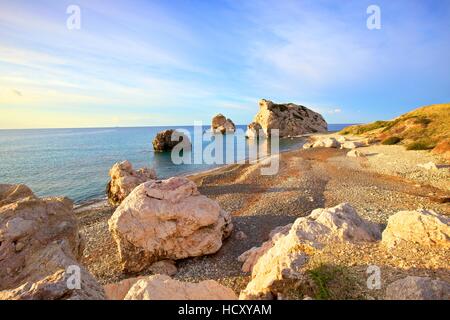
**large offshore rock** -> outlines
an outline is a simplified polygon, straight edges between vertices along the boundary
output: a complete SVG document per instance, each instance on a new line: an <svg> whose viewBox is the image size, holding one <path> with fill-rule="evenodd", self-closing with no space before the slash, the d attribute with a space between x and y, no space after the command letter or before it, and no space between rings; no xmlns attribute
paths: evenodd
<svg viewBox="0 0 450 320"><path fill-rule="evenodd" d="M178 144L182 142L184 149L190 148L191 144L189 138L184 133L171 129L165 130L158 133L152 142L154 150L160 152L166 151L170 151Z"/></svg>
<svg viewBox="0 0 450 320"><path fill-rule="evenodd" d="M221 133L219 134L234 133L235 131L235 125L232 120L227 118L223 115L221 114L217 114L212 118L211 129L212 133Z"/></svg>
<svg viewBox="0 0 450 320"><path fill-rule="evenodd" d="M222 247L222 240L230 235L232 228L231 218L230 214L221 209L217 202L199 194L195 183L184 177L175 177L167 180L146 182L135 188L116 210L109 221L109 228L117 244L123 269L127 271L140 271L156 261L167 259L174 260L215 253Z"/></svg>
<svg viewBox="0 0 450 320"><path fill-rule="evenodd" d="M253 122L258 123L262 128L266 136L271 136L271 129L279 129L279 137L294 136L308 133L327 132L327 123L321 115L303 106L296 105L292 103L282 104L277 104L267 100L263 99L259 101L259 111L254 118Z"/></svg>
<svg viewBox="0 0 450 320"><path fill-rule="evenodd" d="M342 242L348 242L375 241L381 236L377 226L363 220L350 205L345 203L332 208L314 210L309 216L298 218L287 233L287 225L273 233L272 240L265 243L257 254L258 258L254 263L255 253L248 255L248 259L253 260L244 262L247 266L252 265L252 278L245 290L241 292L240 299L267 299L277 295L277 288L281 283L301 279L304 275L302 268L313 254L329 243Z"/></svg>
<svg viewBox="0 0 450 320"><path fill-rule="evenodd" d="M147 181L157 179L156 175L155 170L148 168L143 168L136 170L133 169L132 165L129 161L125 160L125 161L120 162L113 165L109 172L111 179L107 186L107 191L108 199L111 204L115 206L119 205L132 190L140 184Z"/></svg>
<svg viewBox="0 0 450 320"><path fill-rule="evenodd" d="M382 243L389 248L394 248L397 244L418 245L424 247L435 247L450 248L450 218L439 214L431 210L420 209L415 211L401 211L389 217L386 229L382 232Z"/></svg>
<svg viewBox="0 0 450 320"><path fill-rule="evenodd" d="M237 297L233 290L224 286L213 280L208 280L197 283L184 282L173 279L166 275L152 275L154 276L140 277L127 279L115 284L106 286L107 297L112 300L201 300L236 300Z"/></svg>
<svg viewBox="0 0 450 320"><path fill-rule="evenodd" d="M245 134L247 138L252 139L257 139L260 137L265 137L265 135L264 131L259 123L255 122L251 122L247 127L246 134Z"/></svg>
<svg viewBox="0 0 450 320"><path fill-rule="evenodd" d="M104 293L102 288L96 281L76 260L82 253L84 243L78 232L78 223L73 211L73 202L66 198L38 198L27 188L17 186L15 187L0 185L0 190L23 190L23 198L10 196L20 194L16 192L0 192L0 203L6 203L0 207L0 271L0 299L104 299ZM70 267L79 269L81 276L81 289L70 288L67 284L68 276L65 271ZM12 202L12 197L18 201Z"/></svg>

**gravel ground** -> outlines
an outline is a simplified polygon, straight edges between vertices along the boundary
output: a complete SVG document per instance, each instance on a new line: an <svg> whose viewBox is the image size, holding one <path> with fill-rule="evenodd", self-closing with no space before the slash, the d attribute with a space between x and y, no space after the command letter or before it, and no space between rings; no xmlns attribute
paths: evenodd
<svg viewBox="0 0 450 320"><path fill-rule="evenodd" d="M190 177L199 187L201 193L219 202L222 208L232 213L235 227L233 234L227 239L219 252L213 255L177 261L178 272L176 278L191 281L214 279L234 289L237 293L244 288L249 279L249 275L242 272L237 257L246 250L267 240L269 232L277 226L290 223L298 217L308 215L313 209L321 207L330 207L346 201L356 208L360 215L367 219L384 225L390 215L401 210L413 210L420 207L435 210L443 214L450 215L450 205L436 200L448 197L449 193L445 186L448 181L446 174L425 173L419 176L407 173L407 165L403 171L391 164L381 164L369 158L347 158L345 150L319 148L315 149L290 151L281 154L279 174L271 176L262 176L260 172L261 164L230 165L210 172L197 174ZM110 283L132 276L121 273L117 260L117 249L108 231L107 220L114 210L106 206L77 208L81 225L81 229L87 240L83 262L101 283ZM324 253L323 260L334 263L349 264L349 257L354 257L366 253L367 257L373 255L361 248L348 249L346 255ZM403 167L406 162L399 160L405 156L391 146L376 146L367 148L361 148L362 152L383 153L383 157L397 157L398 167ZM248 237L244 240L237 240L236 235L237 231L243 231ZM380 258L382 254L374 261L393 269L397 270ZM410 161L428 162L428 158L414 158ZM422 264L416 263L416 268L427 268L423 259ZM150 274L145 271L138 275ZM448 265L444 269L448 274Z"/></svg>

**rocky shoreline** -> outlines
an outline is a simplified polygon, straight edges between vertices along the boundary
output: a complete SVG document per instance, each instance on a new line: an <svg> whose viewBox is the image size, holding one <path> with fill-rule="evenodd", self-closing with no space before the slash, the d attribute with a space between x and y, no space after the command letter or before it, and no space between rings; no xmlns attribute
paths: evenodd
<svg viewBox="0 0 450 320"><path fill-rule="evenodd" d="M0 299L263 299L450 299L450 268L448 264L450 245L450 166L445 157L424 151L407 151L402 146L381 144L376 138L325 132L327 125L323 118L305 107L260 100L260 110L248 130L252 139L277 135L275 128L283 127L281 138L308 133L304 146L241 164L225 165L211 170L159 180L155 171L148 168L135 169L129 161L117 162L109 172L111 178L106 189L108 199L74 206L72 200L62 197L39 198L25 185L0 185L0 269L7 272L0 274ZM221 135L232 131L232 121L219 114L212 126ZM173 147L168 141L171 130L163 132L154 144L165 150ZM273 160L277 160L277 174L263 175L263 169Z"/></svg>
<svg viewBox="0 0 450 320"><path fill-rule="evenodd" d="M306 150L301 149L282 152L279 175L265 178L258 173L262 163L239 165L229 165L187 176L198 185L199 192L218 202L222 208L233 216L234 231L216 254L184 259L177 261L177 272L173 277L182 281L195 282L213 279L234 290L237 296L245 288L250 280L250 275L242 270L242 264L237 258L244 252L266 241L274 228L294 222L296 218L308 215L313 209L333 207L343 202L350 203L362 218L385 227L390 216L402 210L430 209L446 216L450 215L449 204L438 200L449 197L448 184L450 174L448 168L444 167L437 173L418 167L413 170L422 170L422 175L401 171L403 154L393 146L387 146L398 159L398 163L385 164L391 171L373 165L369 157L376 157L373 151L377 145L358 148L361 152L372 155L360 158L351 158L347 156L348 151L335 148L317 148ZM384 297L386 285L380 290L370 291L361 284L366 277L365 271L370 264L381 265L384 284L409 276L429 276L450 282L450 273L446 259L448 250L432 249L412 251L407 248L399 249L395 255L380 250L378 245L368 243L353 245L337 243L326 248L309 262L311 269L323 267L325 260L346 269L349 276L357 278L353 294L344 294L338 290L333 298L345 298L380 299ZM109 208L77 210L83 233L88 241L82 261L102 284L112 283L131 277L120 270L115 245L108 231L107 222L114 210ZM407 151L409 156L427 162L431 157L438 164L441 158L418 151ZM152 275L152 270L145 270L132 276ZM321 139L334 134L312 136ZM383 156L390 156L384 148ZM296 298L285 293L285 298Z"/></svg>

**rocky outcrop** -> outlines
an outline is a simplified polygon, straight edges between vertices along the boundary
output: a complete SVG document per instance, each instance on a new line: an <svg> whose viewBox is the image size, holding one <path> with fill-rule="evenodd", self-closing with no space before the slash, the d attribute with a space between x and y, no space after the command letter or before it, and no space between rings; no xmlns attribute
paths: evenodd
<svg viewBox="0 0 450 320"><path fill-rule="evenodd" d="M115 163L109 172L111 179L107 186L107 194L110 204L114 206L118 206L132 190L140 184L150 180L157 180L155 170L148 168L143 168L136 170L134 170L131 163L127 160L119 163Z"/></svg>
<svg viewBox="0 0 450 320"><path fill-rule="evenodd" d="M402 211L390 216L386 228L382 234L382 243L389 248L394 248L397 244L418 245L424 247L435 247L450 248L450 218L439 214L435 212L421 209L416 211Z"/></svg>
<svg viewBox="0 0 450 320"><path fill-rule="evenodd" d="M25 185L21 184L16 185L10 184L0 184L0 207L17 201L23 198L30 197L34 197L34 195L31 189Z"/></svg>
<svg viewBox="0 0 450 320"><path fill-rule="evenodd" d="M242 268L242 272L251 272L254 266L257 262L259 258L265 254L270 248L272 248L277 239L282 236L286 236L289 232L293 224L289 224L287 225L278 227L271 231L269 235L269 240L265 242L259 247L253 247L242 254L238 257L238 261L243 263Z"/></svg>
<svg viewBox="0 0 450 320"><path fill-rule="evenodd" d="M298 218L286 234L287 225L273 234L270 242L266 242L257 254L255 248L247 258L252 262L244 261L249 265L253 264L252 271L252 278L245 290L241 291L241 299L251 299L272 298L278 294L278 288L287 282L296 281L304 276L303 268L309 257L329 243L346 242L376 241L381 236L378 227L361 219L353 208L348 204L344 203L335 207L326 209L317 209L311 212L310 216ZM255 255L259 256L256 260Z"/></svg>
<svg viewBox="0 0 450 320"><path fill-rule="evenodd" d="M263 99L259 101L259 110L254 118L253 122L258 123L262 128L266 136L271 136L271 129L279 129L279 137L295 136L308 133L325 132L327 131L327 124L321 115L303 106L296 105L292 103L282 104L277 104L267 100Z"/></svg>
<svg viewBox="0 0 450 320"><path fill-rule="evenodd" d="M234 133L236 129L235 125L231 119L225 117L225 116L221 114L216 114L212 119L211 128L211 132L214 134L219 134Z"/></svg>
<svg viewBox="0 0 450 320"><path fill-rule="evenodd" d="M172 279L168 276L164 275L153 275L153 276L133 278L124 280L116 284L104 286L108 299L113 300L203 300L236 300L238 296L229 288L225 287L213 280L208 280L197 283L182 282L177 280Z"/></svg>
<svg viewBox="0 0 450 320"><path fill-rule="evenodd" d="M315 141L312 146L314 148L320 147L331 148L339 148L341 145L335 138L331 137L326 137L326 138Z"/></svg>
<svg viewBox="0 0 450 320"><path fill-rule="evenodd" d="M8 186L0 185L1 194L0 203L8 203L0 206L0 271L0 299L104 299L103 289L89 273L77 262L77 258L81 256L83 249L83 241L78 232L78 223L73 211L73 202L66 198L47 198L41 199L35 196L28 187L20 186ZM80 288L68 286L73 269L80 270ZM4 190L17 190L14 192L4 192ZM20 198L19 193L25 197Z"/></svg>
<svg viewBox="0 0 450 320"><path fill-rule="evenodd" d="M386 300L450 300L450 284L440 280L434 280L428 277L407 276L409 277L398 280L388 285L386 289Z"/></svg>
<svg viewBox="0 0 450 320"><path fill-rule="evenodd" d="M165 130L158 133L152 142L154 150L159 152L170 151L174 148L177 144L182 143L184 149L188 149L191 147L191 143L188 137L184 133L171 129L169 130Z"/></svg>
<svg viewBox="0 0 450 320"><path fill-rule="evenodd" d="M257 139L261 137L265 137L265 135L264 131L259 123L255 122L251 122L247 127L246 133L245 134L247 138L252 139Z"/></svg>
<svg viewBox="0 0 450 320"><path fill-rule="evenodd" d="M158 260L169 259L174 260L215 253L222 247L222 240L230 235L232 228L231 218L230 214L221 209L217 202L199 194L195 183L183 177L175 177L161 181L150 181L142 184L135 188L116 210L109 221L109 228L117 244L123 269L127 271L140 271Z"/></svg>
<svg viewBox="0 0 450 320"><path fill-rule="evenodd" d="M323 148L327 148L354 149L365 146L367 146L371 143L368 139L360 140L348 140L344 137L339 135L337 136L330 136L326 135L324 136L314 136L307 142L303 145L303 149L316 148L325 147ZM349 153L349 156L354 156L356 153Z"/></svg>

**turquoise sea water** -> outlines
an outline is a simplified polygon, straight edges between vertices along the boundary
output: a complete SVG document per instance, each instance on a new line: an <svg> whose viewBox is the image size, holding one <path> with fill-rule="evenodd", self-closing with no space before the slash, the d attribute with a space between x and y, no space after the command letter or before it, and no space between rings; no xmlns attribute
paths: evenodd
<svg viewBox="0 0 450 320"><path fill-rule="evenodd" d="M213 168L218 164L186 164L176 165L172 163L170 153L154 153L151 143L157 132L170 127L134 127L132 128L102 128L56 129L4 130L0 130L0 183L23 183L29 186L38 196L68 196L77 203L105 197L105 186L109 179L108 172L111 166L116 162L128 159L135 168L146 166L155 168L159 178L163 178ZM303 142L302 138L280 139L280 151L287 150L298 146ZM344 124L329 124L329 131L339 130L348 125ZM178 127L192 132L194 127ZM212 142L204 141L202 148ZM244 131L246 126L236 126ZM239 146L235 146L235 153L237 155ZM192 150L193 154L203 150ZM233 139L231 134L227 139Z"/></svg>

